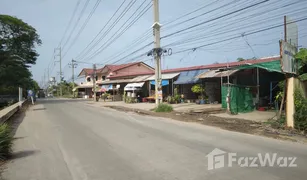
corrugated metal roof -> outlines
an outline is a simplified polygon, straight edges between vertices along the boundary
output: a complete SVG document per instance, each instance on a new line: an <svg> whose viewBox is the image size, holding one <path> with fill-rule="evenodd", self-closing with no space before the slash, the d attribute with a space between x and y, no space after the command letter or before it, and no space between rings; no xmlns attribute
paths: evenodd
<svg viewBox="0 0 307 180"><path fill-rule="evenodd" d="M221 63L205 65L195 66L179 68L170 69L162 70L162 73L170 73L188 71L193 70L210 69L215 69L219 68L232 67L239 66L247 64L256 64L265 62L269 62L277 60L280 60L280 56L271 56L273 57L268 57L252 60L246 60L238 62Z"/></svg>
<svg viewBox="0 0 307 180"><path fill-rule="evenodd" d="M224 77L229 75L230 76L240 70L237 69L235 70L220 71L218 70L211 70L200 74L196 77L202 79L207 78L211 78Z"/></svg>
<svg viewBox="0 0 307 180"><path fill-rule="evenodd" d="M165 80L172 79L178 76L180 73L169 73L167 74L162 74L162 80ZM148 79L145 79L150 81L151 80L155 80L155 75L150 76Z"/></svg>
<svg viewBox="0 0 307 180"><path fill-rule="evenodd" d="M97 81L97 84L109 84L124 83L134 83L147 81L147 79L152 75L147 75L143 76L138 76L132 79L125 79L111 80L101 81Z"/></svg>
<svg viewBox="0 0 307 180"><path fill-rule="evenodd" d="M146 75L144 76L138 76L132 79L130 82L141 82L145 81L150 77L152 76L150 75Z"/></svg>
<svg viewBox="0 0 307 180"><path fill-rule="evenodd" d="M192 71L187 71L181 72L179 77L177 81L174 82L174 84L193 84L195 83L200 79L196 77L198 75L202 73L207 70L190 70Z"/></svg>

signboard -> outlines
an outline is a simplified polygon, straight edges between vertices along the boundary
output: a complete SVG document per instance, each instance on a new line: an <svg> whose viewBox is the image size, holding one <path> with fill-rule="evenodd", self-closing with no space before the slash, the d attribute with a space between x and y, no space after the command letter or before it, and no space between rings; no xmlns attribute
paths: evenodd
<svg viewBox="0 0 307 180"><path fill-rule="evenodd" d="M295 60L295 55L297 51L296 46L292 45L289 43L282 40L280 42L281 67L282 71L286 73L297 74L297 70L298 68L297 64Z"/></svg>
<svg viewBox="0 0 307 180"><path fill-rule="evenodd" d="M34 95L33 91L32 90L28 90L28 96L33 97Z"/></svg>
<svg viewBox="0 0 307 180"><path fill-rule="evenodd" d="M297 47L298 45L298 27L296 23L287 16L286 15L286 20L285 18L286 24L286 31L287 41L288 43Z"/></svg>

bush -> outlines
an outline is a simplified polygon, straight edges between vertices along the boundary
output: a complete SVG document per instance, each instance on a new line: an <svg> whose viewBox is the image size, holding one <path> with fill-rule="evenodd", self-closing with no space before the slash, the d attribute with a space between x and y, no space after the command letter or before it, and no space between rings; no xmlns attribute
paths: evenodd
<svg viewBox="0 0 307 180"><path fill-rule="evenodd" d="M126 96L124 100L125 103L137 103L137 98L135 97Z"/></svg>
<svg viewBox="0 0 307 180"><path fill-rule="evenodd" d="M294 122L295 128L301 131L307 132L307 99L303 97L303 96L300 90L296 90L294 94L295 102L295 107Z"/></svg>
<svg viewBox="0 0 307 180"><path fill-rule="evenodd" d="M4 160L8 159L8 156L9 158L12 152L13 138L13 137L11 133L11 128L7 124L3 124L1 125L0 126L0 160Z"/></svg>
<svg viewBox="0 0 307 180"><path fill-rule="evenodd" d="M158 107L157 107L153 110L156 112L169 112L173 111L173 107L167 104L159 104Z"/></svg>

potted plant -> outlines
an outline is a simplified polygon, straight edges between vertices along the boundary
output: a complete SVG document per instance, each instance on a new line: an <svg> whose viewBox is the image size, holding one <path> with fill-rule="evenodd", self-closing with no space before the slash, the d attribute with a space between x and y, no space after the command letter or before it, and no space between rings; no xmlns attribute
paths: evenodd
<svg viewBox="0 0 307 180"><path fill-rule="evenodd" d="M202 85L198 84L195 84L197 85L192 86L191 91L196 94L199 94L198 99L197 101L196 99L196 103L199 104L205 104L205 97L204 92L205 94L205 89Z"/></svg>

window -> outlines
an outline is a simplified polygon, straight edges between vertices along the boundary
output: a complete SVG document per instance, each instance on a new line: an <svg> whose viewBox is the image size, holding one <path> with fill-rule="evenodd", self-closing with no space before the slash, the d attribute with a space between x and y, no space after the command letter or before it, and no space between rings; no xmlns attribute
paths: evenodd
<svg viewBox="0 0 307 180"><path fill-rule="evenodd" d="M95 80L98 81L98 76L97 77L96 75Z"/></svg>
<svg viewBox="0 0 307 180"><path fill-rule="evenodd" d="M87 82L91 82L91 78L89 77L87 77L86 80Z"/></svg>
<svg viewBox="0 0 307 180"><path fill-rule="evenodd" d="M102 76L102 80L105 80L106 78L106 76Z"/></svg>

